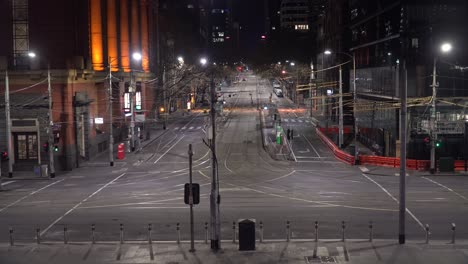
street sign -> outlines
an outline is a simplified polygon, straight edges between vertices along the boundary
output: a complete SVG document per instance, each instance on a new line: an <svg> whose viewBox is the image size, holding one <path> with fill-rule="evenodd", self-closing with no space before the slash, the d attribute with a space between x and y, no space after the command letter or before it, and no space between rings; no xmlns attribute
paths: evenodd
<svg viewBox="0 0 468 264"><path fill-rule="evenodd" d="M200 187L198 183L192 183L192 188L193 204L199 204L200 198L200 190L199 192ZM189 183L186 183L184 186L184 200L185 204L190 204L190 192Z"/></svg>

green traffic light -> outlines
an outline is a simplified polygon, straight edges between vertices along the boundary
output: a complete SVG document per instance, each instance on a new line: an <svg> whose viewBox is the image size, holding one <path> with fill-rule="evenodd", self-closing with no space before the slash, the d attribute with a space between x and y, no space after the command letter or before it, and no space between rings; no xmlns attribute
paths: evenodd
<svg viewBox="0 0 468 264"><path fill-rule="evenodd" d="M436 142L436 147L440 147L441 145L441 143L440 142Z"/></svg>
<svg viewBox="0 0 468 264"><path fill-rule="evenodd" d="M59 150L58 146L54 146L54 151L56 152L60 151Z"/></svg>

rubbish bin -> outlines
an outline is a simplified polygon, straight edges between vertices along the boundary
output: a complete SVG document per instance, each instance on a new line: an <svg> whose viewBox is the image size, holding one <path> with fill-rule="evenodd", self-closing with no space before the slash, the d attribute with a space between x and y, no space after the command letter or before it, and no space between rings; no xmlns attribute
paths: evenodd
<svg viewBox="0 0 468 264"><path fill-rule="evenodd" d="M239 236L239 251L246 251L255 250L255 220L246 219L244 220L239 220L238 224Z"/></svg>

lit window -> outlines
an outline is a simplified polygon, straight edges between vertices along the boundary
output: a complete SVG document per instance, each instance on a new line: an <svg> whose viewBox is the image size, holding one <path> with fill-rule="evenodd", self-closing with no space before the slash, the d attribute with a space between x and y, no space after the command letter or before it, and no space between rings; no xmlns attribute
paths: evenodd
<svg viewBox="0 0 468 264"><path fill-rule="evenodd" d="M295 25L295 30L308 30L309 28L309 26L307 25Z"/></svg>
<svg viewBox="0 0 468 264"><path fill-rule="evenodd" d="M189 9L193 9L194 7L194 5L190 4L188 4L187 7Z"/></svg>

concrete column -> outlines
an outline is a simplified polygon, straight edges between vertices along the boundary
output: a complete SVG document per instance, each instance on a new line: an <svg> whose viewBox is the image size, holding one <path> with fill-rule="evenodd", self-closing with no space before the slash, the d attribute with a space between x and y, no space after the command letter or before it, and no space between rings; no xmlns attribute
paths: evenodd
<svg viewBox="0 0 468 264"><path fill-rule="evenodd" d="M128 6L128 0L120 0L120 50L121 66L124 72L130 72L130 48L129 29Z"/></svg>
<svg viewBox="0 0 468 264"><path fill-rule="evenodd" d="M93 70L100 71L104 70L103 57L102 23L101 18L102 20L101 11L101 0L90 0L90 9L91 32L91 50Z"/></svg>
<svg viewBox="0 0 468 264"><path fill-rule="evenodd" d="M115 0L107 0L107 50L109 59L109 63L112 71L118 71L119 60L117 44L117 33L116 10L116 5Z"/></svg>
<svg viewBox="0 0 468 264"><path fill-rule="evenodd" d="M131 0L131 49L130 53L139 52L141 53L140 40L140 33L139 28L140 30L139 19L140 15L139 10L139 0ZM134 65L139 68L141 62L136 62L134 59L131 64Z"/></svg>
<svg viewBox="0 0 468 264"><path fill-rule="evenodd" d="M141 47L142 61L142 65L143 71L148 72L150 71L149 52L149 42L148 21L148 1L146 0L142 0L140 16L141 34Z"/></svg>

